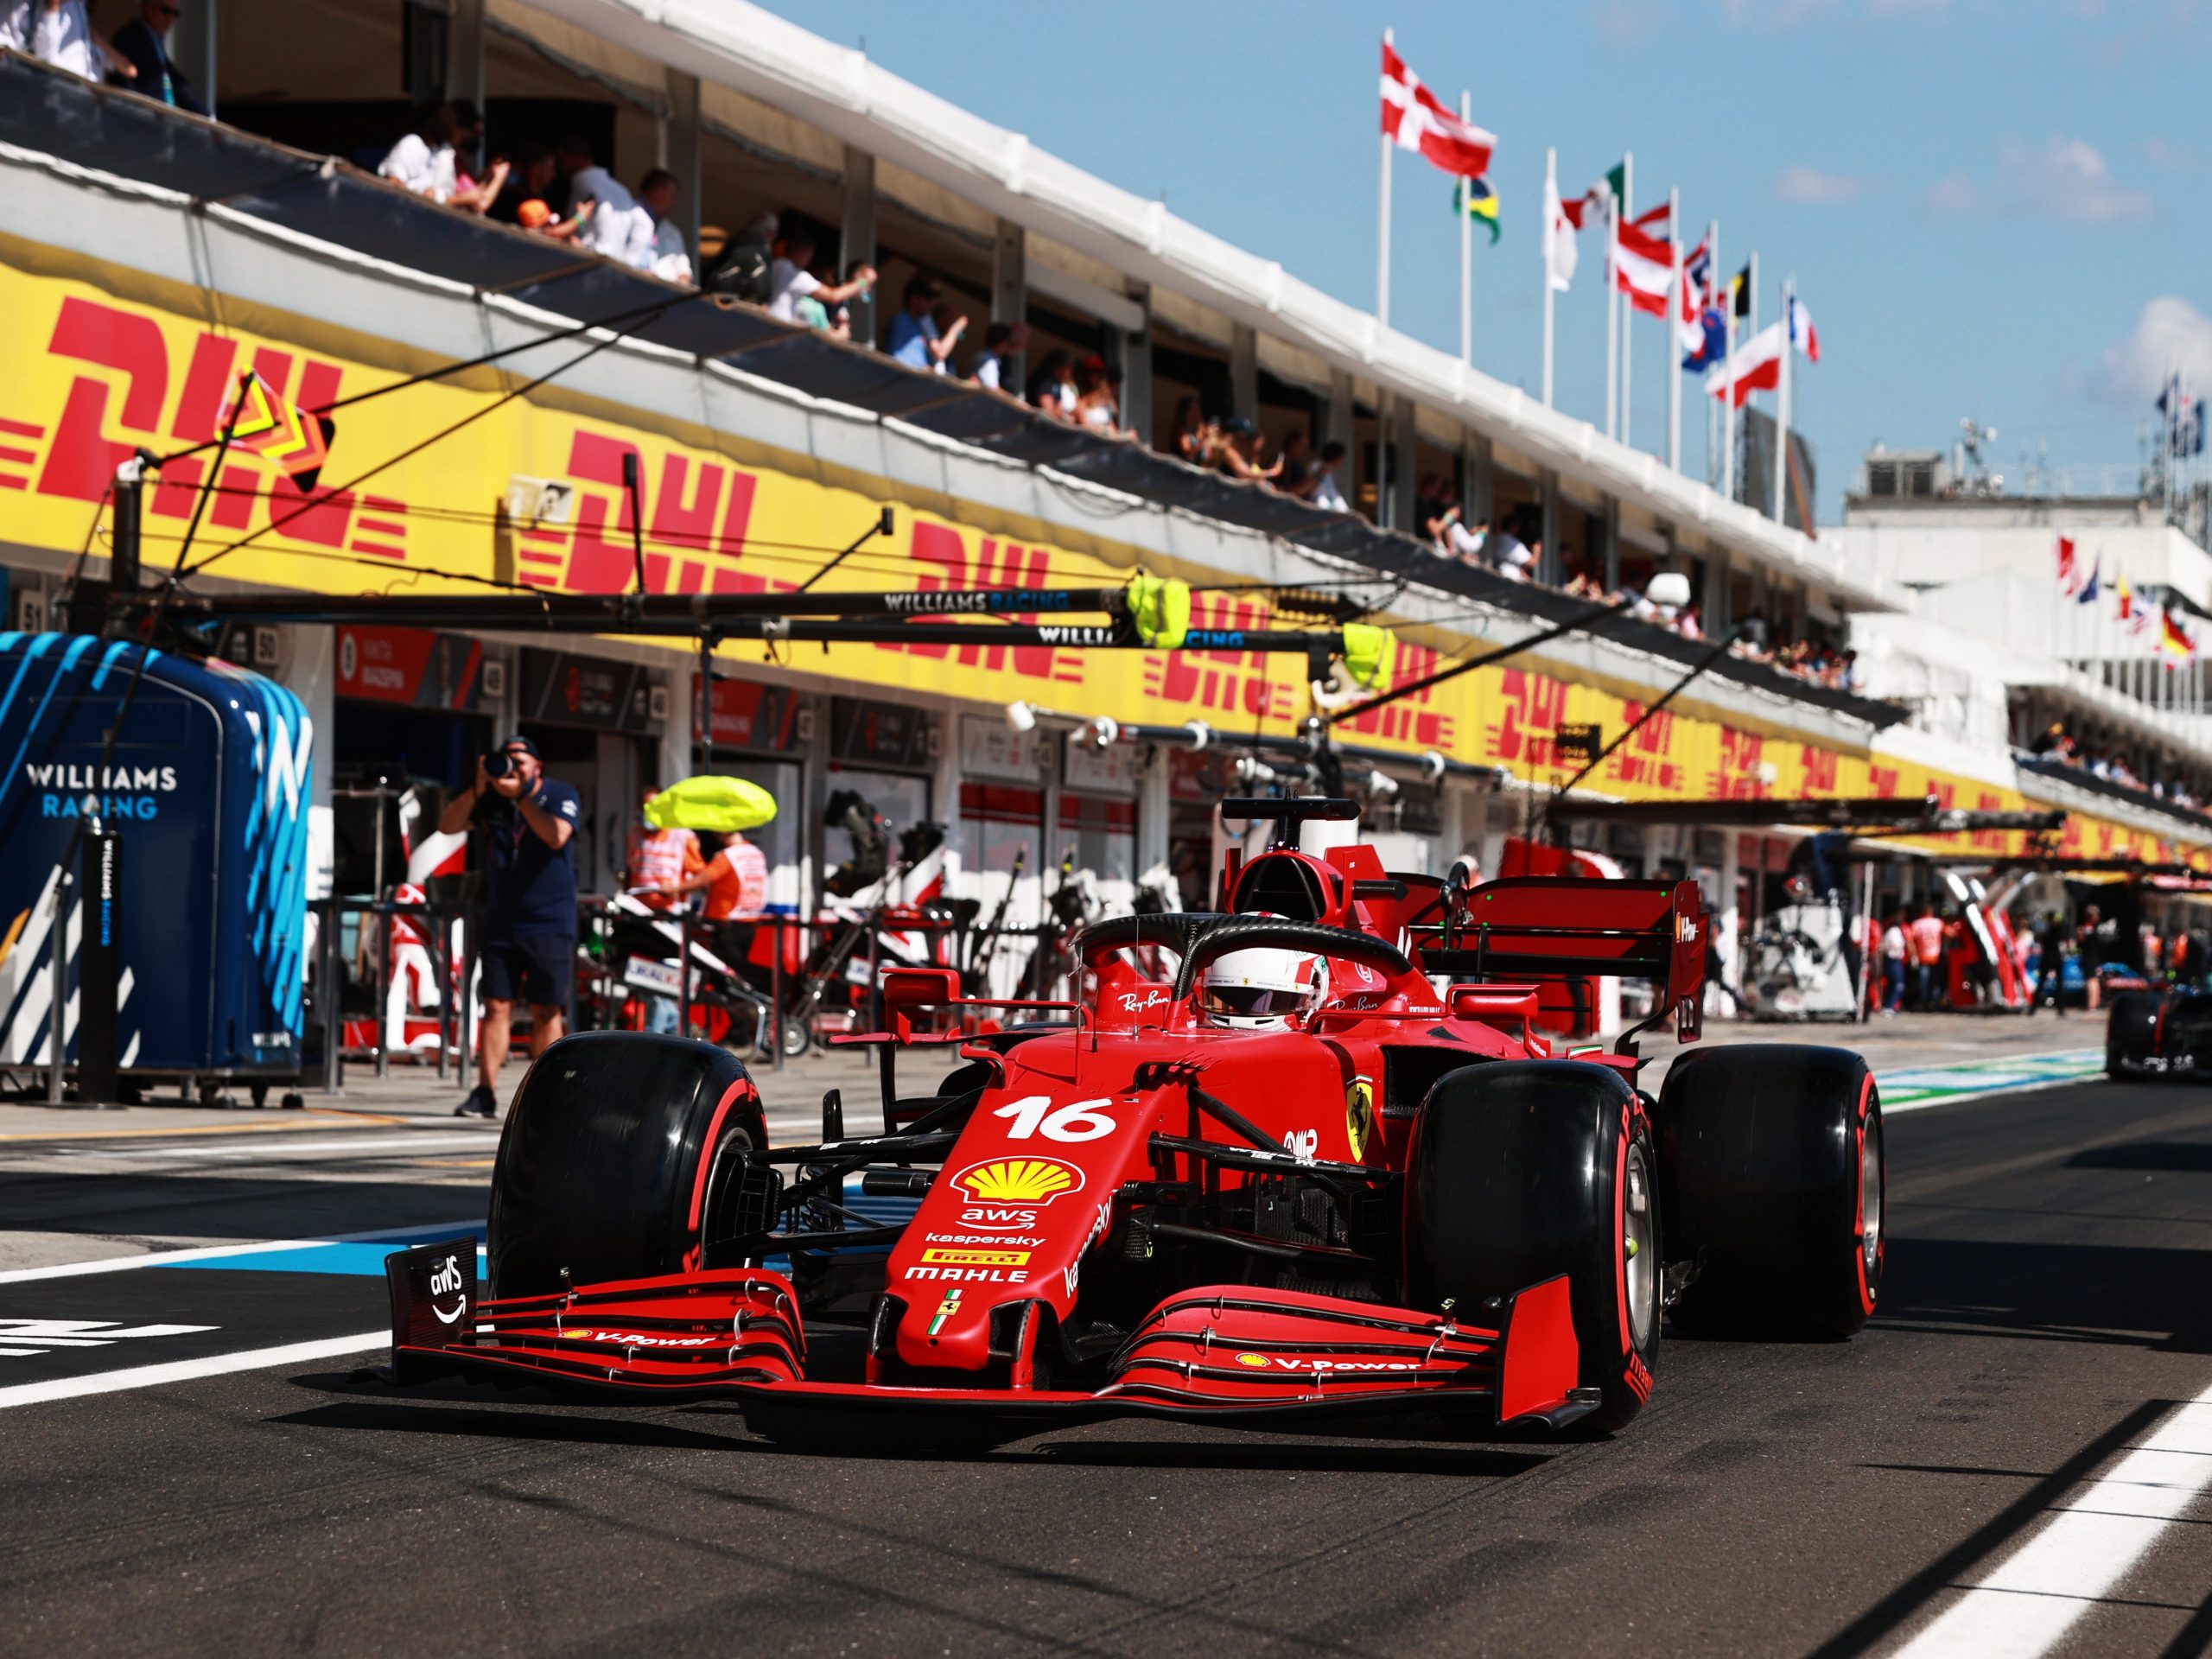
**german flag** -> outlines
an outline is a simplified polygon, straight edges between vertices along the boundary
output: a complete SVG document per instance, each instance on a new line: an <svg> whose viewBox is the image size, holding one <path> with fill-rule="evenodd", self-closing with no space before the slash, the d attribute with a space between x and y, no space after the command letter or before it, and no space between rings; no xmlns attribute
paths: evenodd
<svg viewBox="0 0 2212 1659"><path fill-rule="evenodd" d="M2164 649L2178 658L2185 659L2193 658L2196 653L2195 641L2177 622L2171 611L2169 607L2162 611L2161 624L2161 645Z"/></svg>
<svg viewBox="0 0 2212 1659"><path fill-rule="evenodd" d="M226 411L226 420L232 420L232 440L233 446L256 453L280 468L304 492L314 489L336 426L327 416L299 410L254 371L245 376L236 412Z"/></svg>

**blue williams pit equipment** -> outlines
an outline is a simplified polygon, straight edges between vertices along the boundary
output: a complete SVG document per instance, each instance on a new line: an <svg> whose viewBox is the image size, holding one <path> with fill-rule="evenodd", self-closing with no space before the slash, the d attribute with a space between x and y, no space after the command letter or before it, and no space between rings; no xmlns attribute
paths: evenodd
<svg viewBox="0 0 2212 1659"><path fill-rule="evenodd" d="M222 663L145 650L143 677L105 769L100 765L106 730L117 719L141 646L76 634L0 632L0 1064L23 1067L48 1061L52 1003L53 906L59 868L88 809L120 838L120 894L111 911L118 958L117 1058L124 1074L274 1079L300 1071L312 729L304 705L290 692L251 672ZM79 1060L82 933L102 912L77 907L81 876L63 936L68 984L64 1058Z"/></svg>

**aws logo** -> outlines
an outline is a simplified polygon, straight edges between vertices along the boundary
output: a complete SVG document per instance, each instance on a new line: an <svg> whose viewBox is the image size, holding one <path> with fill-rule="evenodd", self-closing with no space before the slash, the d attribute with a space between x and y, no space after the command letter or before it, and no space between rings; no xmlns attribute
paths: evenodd
<svg viewBox="0 0 2212 1659"><path fill-rule="evenodd" d="M1081 1171L1059 1160L1043 1158L1014 1158L994 1160L968 1166L953 1178L954 1185L976 1205L1047 1205L1060 1195L1081 1190L1084 1181Z"/></svg>

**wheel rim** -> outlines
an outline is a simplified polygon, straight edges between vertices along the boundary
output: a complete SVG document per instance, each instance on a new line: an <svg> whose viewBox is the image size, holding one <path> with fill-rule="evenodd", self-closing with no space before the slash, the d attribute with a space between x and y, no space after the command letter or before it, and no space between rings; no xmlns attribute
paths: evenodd
<svg viewBox="0 0 2212 1659"><path fill-rule="evenodd" d="M1624 1249L1628 1306L1631 1338L1637 1349L1646 1347L1656 1322L1659 1250L1647 1154L1641 1144L1631 1143L1626 1164L1627 1189L1624 1196Z"/></svg>
<svg viewBox="0 0 2212 1659"><path fill-rule="evenodd" d="M1883 1181L1884 1177L1879 1119L1868 1122L1861 1141L1860 1202L1861 1250L1868 1282L1870 1283L1880 1254L1884 1205Z"/></svg>

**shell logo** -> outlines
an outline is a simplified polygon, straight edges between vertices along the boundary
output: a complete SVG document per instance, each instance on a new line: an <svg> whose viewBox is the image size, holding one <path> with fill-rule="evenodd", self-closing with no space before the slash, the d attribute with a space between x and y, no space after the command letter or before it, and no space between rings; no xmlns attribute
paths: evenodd
<svg viewBox="0 0 2212 1659"><path fill-rule="evenodd" d="M1251 1369L1265 1369L1271 1363L1266 1355L1248 1351L1236 1353L1234 1357L1238 1364Z"/></svg>
<svg viewBox="0 0 2212 1659"><path fill-rule="evenodd" d="M1084 1182L1081 1171L1056 1160L1039 1158L1010 1158L987 1161L965 1168L954 1178L955 1184L975 1203L1046 1205L1064 1193L1080 1190Z"/></svg>

